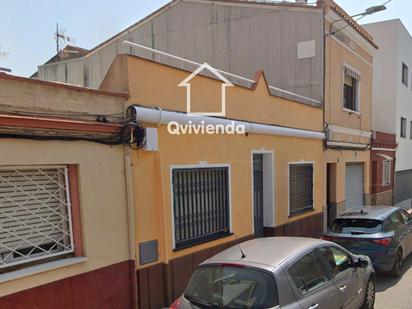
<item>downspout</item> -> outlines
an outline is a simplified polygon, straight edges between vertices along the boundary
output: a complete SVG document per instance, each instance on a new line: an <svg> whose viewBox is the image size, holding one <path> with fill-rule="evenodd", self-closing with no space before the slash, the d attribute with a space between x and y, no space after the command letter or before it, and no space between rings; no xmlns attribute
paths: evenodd
<svg viewBox="0 0 412 309"><path fill-rule="evenodd" d="M126 193L127 203L128 227L129 256L130 272L131 289L132 301L132 308L137 308L137 280L135 263L136 263L135 236L135 219L134 196L133 184L132 167L132 162L130 153L131 151L129 145L124 145L125 160L124 158L125 170Z"/></svg>

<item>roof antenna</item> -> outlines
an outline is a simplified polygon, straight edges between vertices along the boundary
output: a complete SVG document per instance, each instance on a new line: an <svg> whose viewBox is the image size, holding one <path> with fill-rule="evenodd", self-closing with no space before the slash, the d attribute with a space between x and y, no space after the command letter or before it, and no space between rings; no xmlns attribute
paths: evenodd
<svg viewBox="0 0 412 309"><path fill-rule="evenodd" d="M246 257L246 255L243 250L240 243L237 244L240 250L241 254L241 259L247 258ZM233 234L236 240L237 240L236 234Z"/></svg>

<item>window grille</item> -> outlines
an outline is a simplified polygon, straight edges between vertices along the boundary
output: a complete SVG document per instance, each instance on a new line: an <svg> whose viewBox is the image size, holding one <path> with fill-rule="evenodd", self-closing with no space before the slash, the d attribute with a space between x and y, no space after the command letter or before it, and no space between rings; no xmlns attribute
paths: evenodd
<svg viewBox="0 0 412 309"><path fill-rule="evenodd" d="M291 215L305 211L313 209L313 164L293 164L289 166L289 193L290 213Z"/></svg>
<svg viewBox="0 0 412 309"><path fill-rule="evenodd" d="M175 248L180 249L228 235L230 233L229 194L229 176L227 167L214 167L212 168L174 169L172 174L173 190L173 199L175 239Z"/></svg>
<svg viewBox="0 0 412 309"><path fill-rule="evenodd" d="M73 248L67 168L63 166L55 167L0 167L0 269L38 260L66 254L73 252Z"/></svg>

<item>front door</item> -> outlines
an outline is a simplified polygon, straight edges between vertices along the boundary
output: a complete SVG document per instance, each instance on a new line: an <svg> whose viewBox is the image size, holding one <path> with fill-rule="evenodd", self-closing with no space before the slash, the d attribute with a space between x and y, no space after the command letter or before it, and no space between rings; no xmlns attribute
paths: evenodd
<svg viewBox="0 0 412 309"><path fill-rule="evenodd" d="M364 184L363 164L346 164L346 179L345 184L346 190L345 199L346 197L345 206L346 209L354 209L359 208L363 206Z"/></svg>
<svg viewBox="0 0 412 309"><path fill-rule="evenodd" d="M254 224L254 229L256 237L263 237L264 232L263 211L263 154L253 154L253 190Z"/></svg>

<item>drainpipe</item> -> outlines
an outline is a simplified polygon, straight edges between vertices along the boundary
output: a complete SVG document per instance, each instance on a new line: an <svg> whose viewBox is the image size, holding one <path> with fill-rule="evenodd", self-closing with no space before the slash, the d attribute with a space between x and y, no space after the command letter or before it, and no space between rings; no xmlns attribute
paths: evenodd
<svg viewBox="0 0 412 309"><path fill-rule="evenodd" d="M137 308L137 279L135 265L136 261L135 238L135 220L134 197L132 167L131 155L130 154L131 151L129 145L124 145L125 158L124 162L125 166L125 174L126 190L127 204L128 226L129 257L129 261L135 261L134 263L130 262L131 268L130 272L132 303L132 308Z"/></svg>

